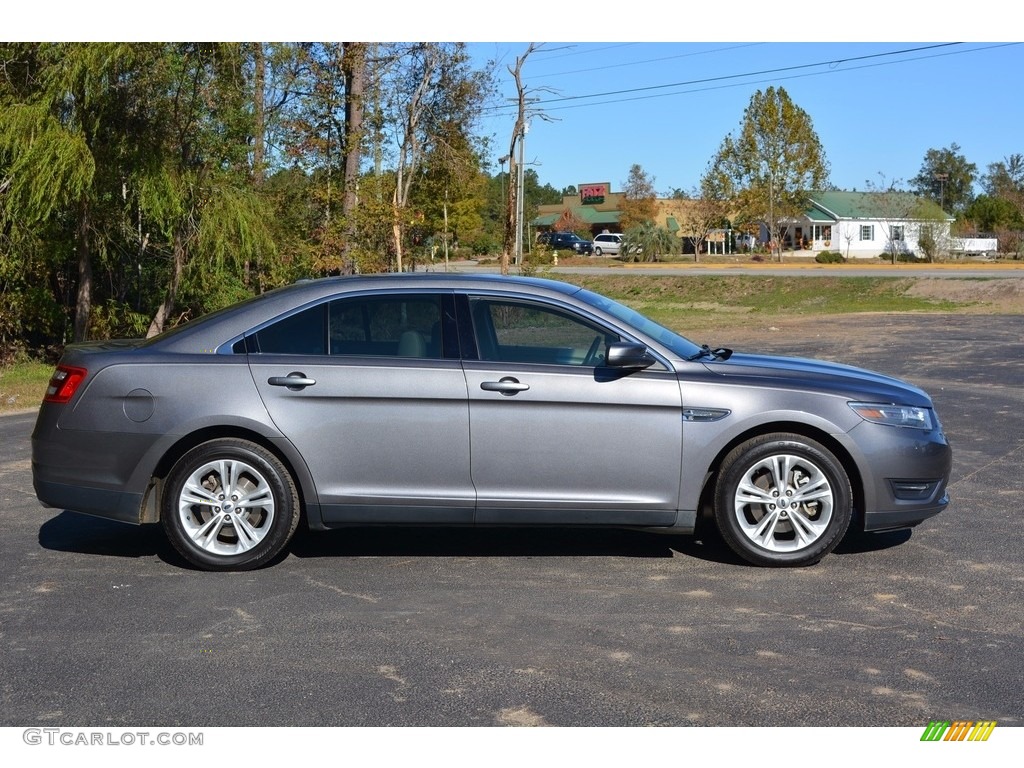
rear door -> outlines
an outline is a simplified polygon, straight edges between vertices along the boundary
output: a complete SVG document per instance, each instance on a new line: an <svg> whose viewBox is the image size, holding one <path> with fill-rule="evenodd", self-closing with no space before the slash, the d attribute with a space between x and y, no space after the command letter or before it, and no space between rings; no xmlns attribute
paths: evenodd
<svg viewBox="0 0 1024 768"><path fill-rule="evenodd" d="M628 373L602 365L607 344L621 339L617 331L564 305L539 300L478 294L459 298L460 322L469 321L475 340L464 345L464 364L468 387L473 481L477 491L477 523L666 525L674 523L678 501L682 433L680 389L674 374L666 366Z"/></svg>
<svg viewBox="0 0 1024 768"><path fill-rule="evenodd" d="M475 500L469 467L469 416L465 378L459 360L452 293L378 293L340 298L312 306L248 335L250 366L255 383L275 424L302 454L314 478L325 523L471 523Z"/></svg>

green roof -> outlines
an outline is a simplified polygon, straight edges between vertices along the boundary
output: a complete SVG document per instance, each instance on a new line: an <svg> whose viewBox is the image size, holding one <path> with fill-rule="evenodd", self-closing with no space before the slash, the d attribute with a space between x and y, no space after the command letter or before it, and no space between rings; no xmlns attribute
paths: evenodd
<svg viewBox="0 0 1024 768"><path fill-rule="evenodd" d="M893 218L924 219L944 218L949 220L953 218L944 212L934 202L907 192L867 192L826 191L811 193L811 205L806 215L813 221L825 221L843 219L889 219Z"/></svg>
<svg viewBox="0 0 1024 768"><path fill-rule="evenodd" d="M535 217L530 224L534 226L551 226L563 216L566 210L570 210L575 217L588 225L603 224L618 224L621 216L621 211L600 211L588 206L565 209L557 213L546 214Z"/></svg>

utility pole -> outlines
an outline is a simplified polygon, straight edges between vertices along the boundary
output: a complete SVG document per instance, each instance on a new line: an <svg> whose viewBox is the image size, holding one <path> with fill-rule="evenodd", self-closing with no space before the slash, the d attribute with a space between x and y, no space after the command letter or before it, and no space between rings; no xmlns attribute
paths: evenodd
<svg viewBox="0 0 1024 768"><path fill-rule="evenodd" d="M522 266L524 246L523 230L524 222L524 151L525 137L529 129L529 122L523 124L519 142L518 174L517 183L518 189L516 197L517 210L516 217L515 262L517 266Z"/></svg>
<svg viewBox="0 0 1024 768"><path fill-rule="evenodd" d="M509 71L513 76L516 88L517 114L510 141L508 157L510 167L509 204L505 213L504 230L501 260L501 275L508 275L510 255L518 265L521 254L522 244L521 222L522 200L521 190L522 180L522 141L526 131L527 93L522 81L522 68L530 53L538 48L531 43L524 54L516 59L515 67L509 67ZM517 180L514 186L511 177L514 171Z"/></svg>
<svg viewBox="0 0 1024 768"><path fill-rule="evenodd" d="M949 173L934 173L932 177L940 183L940 209L944 210L944 184L949 178Z"/></svg>

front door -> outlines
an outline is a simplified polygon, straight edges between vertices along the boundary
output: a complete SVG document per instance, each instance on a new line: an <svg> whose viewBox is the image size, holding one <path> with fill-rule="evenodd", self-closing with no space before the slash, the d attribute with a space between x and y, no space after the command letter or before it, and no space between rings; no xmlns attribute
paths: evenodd
<svg viewBox="0 0 1024 768"><path fill-rule="evenodd" d="M484 524L576 524L671 525L675 520L679 490L682 430L680 389L674 374L666 369L627 372L603 366L605 346L620 337L612 330L566 308L538 301L478 296L469 301L479 360L464 361L469 396L472 478L477 490L477 522Z"/></svg>

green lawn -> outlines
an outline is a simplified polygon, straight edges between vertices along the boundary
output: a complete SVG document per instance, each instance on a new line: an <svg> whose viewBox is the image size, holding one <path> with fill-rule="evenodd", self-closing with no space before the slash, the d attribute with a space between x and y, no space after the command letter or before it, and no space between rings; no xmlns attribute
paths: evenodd
<svg viewBox="0 0 1024 768"><path fill-rule="evenodd" d="M42 399L49 379L53 372L53 364L30 361L0 368L0 413L14 411L38 406Z"/></svg>
<svg viewBox="0 0 1024 768"><path fill-rule="evenodd" d="M970 305L963 303L930 300L907 295L915 279L858 277L686 276L615 275L570 275L569 281L606 295L632 307L669 328L728 327L790 316L824 316L863 312L951 312Z"/></svg>

